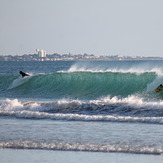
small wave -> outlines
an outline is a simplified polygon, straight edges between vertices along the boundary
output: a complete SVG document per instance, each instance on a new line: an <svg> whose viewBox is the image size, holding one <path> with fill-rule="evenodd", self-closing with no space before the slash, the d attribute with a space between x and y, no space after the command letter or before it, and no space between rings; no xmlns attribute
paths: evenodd
<svg viewBox="0 0 163 163"><path fill-rule="evenodd" d="M105 145L89 144L71 143L44 143L38 142L40 143L34 142L30 142L26 141L24 142L0 142L0 148L4 148L29 149L37 149L52 150L71 151L80 151L99 152L117 152L126 153L143 154L147 154L162 155L163 151L163 148L154 147L144 146L138 146L120 145Z"/></svg>
<svg viewBox="0 0 163 163"><path fill-rule="evenodd" d="M163 124L163 117L137 117L125 116L107 115L91 115L73 114L53 113L36 112L28 111L9 111L11 112L4 111L0 111L0 116L9 116L17 118L30 119L42 119L59 120L77 121L98 121L115 122L128 122L132 123L135 122L140 123L144 123Z"/></svg>
<svg viewBox="0 0 163 163"><path fill-rule="evenodd" d="M53 102L21 101L14 99L15 100L8 99L0 101L0 116L8 116L17 118L32 119L42 119L61 120L90 121L123 122L129 122L150 123L154 123L163 124L163 101L155 102L150 101L146 102L142 98L135 96L128 96L130 97L119 99L121 98L115 97L112 98L108 97L102 98L102 99L85 102L77 100L62 100Z"/></svg>
<svg viewBox="0 0 163 163"><path fill-rule="evenodd" d="M43 101L21 101L17 99L11 99L1 100L0 103L0 111L22 111L26 110L30 111L49 112L54 112L59 113L57 112L64 113L81 113L90 114L88 113L100 114L104 113L105 114L113 112L116 113L124 111L128 112L133 110L136 116L136 111L140 112L141 116L143 116L143 111L146 112L144 116L146 115L150 116L150 114L146 114L152 112L152 116L159 116L163 115L163 101L161 100L150 100L148 101L138 95L132 95L124 98L121 98L116 96L112 97L108 96L100 98L96 100L84 101L78 100L64 99L56 101L51 101L47 102Z"/></svg>

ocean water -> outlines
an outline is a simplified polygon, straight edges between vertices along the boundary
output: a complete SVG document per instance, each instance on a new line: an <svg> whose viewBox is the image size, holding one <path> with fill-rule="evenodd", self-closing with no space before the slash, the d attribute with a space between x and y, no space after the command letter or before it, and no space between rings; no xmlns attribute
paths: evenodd
<svg viewBox="0 0 163 163"><path fill-rule="evenodd" d="M81 62L67 61L57 61L55 62L0 62L0 127L1 131L0 138L0 148L25 149L36 149L70 151L110 152L118 152L142 154L152 154L163 155L163 93L155 93L153 90L158 86L163 83L163 61L85 61ZM19 74L20 70L30 74L30 76L22 78Z"/></svg>

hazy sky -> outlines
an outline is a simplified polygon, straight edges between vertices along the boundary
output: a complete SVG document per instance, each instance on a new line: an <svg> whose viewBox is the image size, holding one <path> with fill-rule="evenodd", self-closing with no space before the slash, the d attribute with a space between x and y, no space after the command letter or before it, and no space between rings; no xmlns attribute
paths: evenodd
<svg viewBox="0 0 163 163"><path fill-rule="evenodd" d="M81 53L81 54L85 53L97 55L110 55L149 56L159 56L163 57L163 0L0 0L0 55L18 55L34 53L36 48L45 50L50 54L56 52L61 54L68 53L77 54Z"/></svg>

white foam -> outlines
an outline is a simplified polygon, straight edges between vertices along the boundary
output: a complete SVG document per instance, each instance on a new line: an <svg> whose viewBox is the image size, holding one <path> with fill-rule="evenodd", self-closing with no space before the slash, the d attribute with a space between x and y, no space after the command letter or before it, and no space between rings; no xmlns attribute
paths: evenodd
<svg viewBox="0 0 163 163"><path fill-rule="evenodd" d="M112 97L109 96L101 98L98 100L93 100L89 102L91 102L98 105L99 104L121 104L125 107L126 106L130 106L134 108L146 108L151 109L149 108L162 109L163 107L163 102L162 100L156 101L146 101L141 97L138 95L131 95L129 96L124 98L120 98L116 96Z"/></svg>
<svg viewBox="0 0 163 163"><path fill-rule="evenodd" d="M14 100L7 99L0 102L0 111L9 111L18 110L23 107L23 103L22 105L18 100L19 99L12 99Z"/></svg>
<svg viewBox="0 0 163 163"><path fill-rule="evenodd" d="M143 65L139 65L132 67L114 67L106 68L108 67L103 67L100 65L90 67L88 63L86 64L87 63L82 64L76 63L74 64L69 68L67 72L105 72L122 73L133 73L140 74L148 72L150 73L151 72L157 73L155 74L163 76L163 70L162 68L154 67Z"/></svg>
<svg viewBox="0 0 163 163"><path fill-rule="evenodd" d="M26 102L22 102L17 99L8 99L4 100L1 100L0 103L0 111L14 111L29 110L35 110L37 111L40 106L40 103L36 102L32 102L30 101Z"/></svg>
<svg viewBox="0 0 163 163"><path fill-rule="evenodd" d="M78 100L75 100L65 99L52 102L47 102L41 101L43 102L37 101L20 101L17 99L11 99L1 100L0 103L0 111L4 111L11 110L9 111L21 110L40 111L47 111L51 109L52 107L69 108L76 108L81 106L82 105L91 105L97 105L95 106L102 105L117 104L121 104L121 106L130 106L134 108L143 108L154 109L152 108L158 109L162 109L163 107L163 100L153 101L155 100L149 100L147 101L138 95L130 95L130 96L123 98L118 97L116 96L112 97L108 96L100 98L96 100L91 100L86 102Z"/></svg>
<svg viewBox="0 0 163 163"><path fill-rule="evenodd" d="M0 148L8 148L27 149L37 149L52 150L77 151L81 151L100 152L117 152L126 153L145 154L153 154L162 155L163 151L163 149L158 147L143 146L139 145L138 146L122 145L124 144L109 145L91 144L72 143L52 143L32 142L28 141L20 142L15 142L9 141L11 142L0 142Z"/></svg>
<svg viewBox="0 0 163 163"><path fill-rule="evenodd" d="M9 111L11 112L5 111L0 111L0 116L12 116L17 118L34 119L43 119L58 120L81 121L98 121L115 122L131 122L152 123L156 123L163 124L163 117L139 117L125 116L107 115L92 115L74 114L54 113L36 112L24 110L25 111Z"/></svg>
<svg viewBox="0 0 163 163"><path fill-rule="evenodd" d="M0 102L0 116L10 116L18 118L40 119L63 120L89 121L102 121L125 122L130 122L153 123L158 123L163 124L163 118L162 116L158 117L159 113L157 116L153 115L153 110L157 115L157 109L158 109L162 110L163 106L163 101L145 101L141 98L135 95L133 95L125 98L111 97L113 98L108 97L104 97L100 99L96 100L93 100L89 102L82 102L77 100L71 101L61 100L57 102L37 102L31 101L25 102L21 102L16 99L12 100L8 99L5 100ZM144 113L147 115L143 117L135 116L134 113L135 112L122 116L115 113L121 111L128 108L132 108L133 110L136 109L136 111L140 111L145 109ZM109 109L112 104L114 104L114 115L101 115L100 112L100 108L107 109ZM83 110L89 108L90 106L95 114L95 115L84 114L90 112L83 112ZM149 113L151 109L152 113ZM72 111L76 111L73 114ZM56 113L56 112L60 112L61 113ZM70 108L70 113L69 111Z"/></svg>

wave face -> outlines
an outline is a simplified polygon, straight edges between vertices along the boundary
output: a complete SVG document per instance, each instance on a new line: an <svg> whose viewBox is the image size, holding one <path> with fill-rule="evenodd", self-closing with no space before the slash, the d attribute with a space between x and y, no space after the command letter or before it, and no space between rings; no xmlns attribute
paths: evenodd
<svg viewBox="0 0 163 163"><path fill-rule="evenodd" d="M156 79L156 74L153 72L139 74L133 73L109 72L57 72L52 74L45 74L35 75L28 77L15 79L14 76L9 77L1 76L2 85L6 85L7 89L5 93L11 96L18 97L26 97L49 98L67 98L92 99L110 95L111 96L126 96L137 93L141 93L147 90L147 86Z"/></svg>

